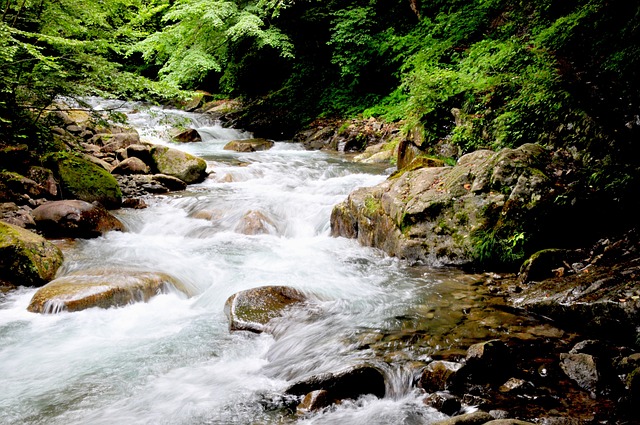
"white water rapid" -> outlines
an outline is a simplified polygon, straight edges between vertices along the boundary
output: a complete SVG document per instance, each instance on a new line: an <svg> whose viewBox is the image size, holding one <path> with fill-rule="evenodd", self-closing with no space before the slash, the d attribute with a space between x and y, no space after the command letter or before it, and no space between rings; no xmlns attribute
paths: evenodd
<svg viewBox="0 0 640 425"><path fill-rule="evenodd" d="M466 278L460 273L408 267L378 251L357 245L357 241L330 237L330 210L357 187L374 185L386 178L380 168L353 164L340 156L305 150L295 143L277 142L269 152L237 153L221 149L229 139L250 137L247 133L223 128L201 115L123 105L132 123L146 140L167 144L167 129L179 124L197 128L204 141L172 146L206 158L212 175L205 181L182 192L154 198L144 210L119 210L114 213L126 224L127 232L111 232L100 238L62 244L66 260L58 276L95 266L160 271L178 278L195 294L192 298L169 293L126 307L44 315L25 310L36 289L24 288L0 296L0 424L85 424L428 424L445 416L422 404L421 395L410 387L416 371L411 364L428 359L431 347L448 345L447 332L465 313L448 299L474 303ZM374 365L385 372L388 394L382 399L368 396L304 416L288 414L281 407L282 392L296 380L323 372L332 372L363 363ZM229 332L223 306L229 296L241 290L271 284L291 286L304 292L314 301L315 308L291 314L275 328L275 335ZM235 231L242 217L249 211L258 211L270 219L269 234L247 235ZM422 349L402 343L417 329L421 329ZM463 294L447 298L447 293Z"/></svg>

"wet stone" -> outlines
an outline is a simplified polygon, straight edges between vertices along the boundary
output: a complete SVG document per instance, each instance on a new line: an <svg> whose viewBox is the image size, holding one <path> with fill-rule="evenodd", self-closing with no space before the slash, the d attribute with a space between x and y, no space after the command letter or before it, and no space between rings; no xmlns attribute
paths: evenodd
<svg viewBox="0 0 640 425"><path fill-rule="evenodd" d="M432 425L481 425L493 420L493 417L489 414L485 412L480 411L476 411L476 412L455 416L451 418L433 423Z"/></svg>
<svg viewBox="0 0 640 425"><path fill-rule="evenodd" d="M460 411L461 407L461 403L459 399L455 396L447 392L436 392L429 395L424 399L424 403L447 415L453 415Z"/></svg>

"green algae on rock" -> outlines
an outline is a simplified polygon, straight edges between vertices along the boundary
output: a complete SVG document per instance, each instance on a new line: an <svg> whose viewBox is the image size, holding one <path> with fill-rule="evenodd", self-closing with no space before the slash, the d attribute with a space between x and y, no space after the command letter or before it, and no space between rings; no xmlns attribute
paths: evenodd
<svg viewBox="0 0 640 425"><path fill-rule="evenodd" d="M54 245L42 237L34 233L16 226L0 221L0 280L14 286L41 286L53 279L63 260L62 252Z"/></svg>
<svg viewBox="0 0 640 425"><path fill-rule="evenodd" d="M161 293L176 292L184 293L188 296L192 295L191 291L177 279L165 273L145 271L120 269L91 269L78 271L56 279L38 290L34 295L28 307L29 312L40 313L56 313L62 311L74 312L94 307L106 308L122 306L136 302L144 302Z"/></svg>

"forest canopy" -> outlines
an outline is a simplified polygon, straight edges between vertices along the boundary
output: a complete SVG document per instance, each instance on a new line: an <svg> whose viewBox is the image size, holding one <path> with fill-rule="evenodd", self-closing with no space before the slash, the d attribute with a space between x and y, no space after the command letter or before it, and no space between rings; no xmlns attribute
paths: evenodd
<svg viewBox="0 0 640 425"><path fill-rule="evenodd" d="M5 0L0 11L0 140L5 144L46 136L33 134L41 112L58 96L95 95L173 103L188 96L188 90L203 90L223 98L243 99L249 115L268 114L274 134L289 136L318 117L370 117L402 123L405 129L418 129L428 143L448 137L466 152L482 147L497 149L529 142L574 147L596 162L592 181L625 192L638 166L636 140L640 126L640 78L640 7L637 3L600 0L544 0L533 2L510 0L389 0L367 1L271 0L237 1L205 0L105 0L100 2L59 0Z"/></svg>

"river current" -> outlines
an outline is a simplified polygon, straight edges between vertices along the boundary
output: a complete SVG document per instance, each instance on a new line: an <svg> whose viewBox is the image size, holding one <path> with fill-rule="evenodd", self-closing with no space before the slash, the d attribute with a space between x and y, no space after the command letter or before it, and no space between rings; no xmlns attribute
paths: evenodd
<svg viewBox="0 0 640 425"><path fill-rule="evenodd" d="M407 266L401 261L347 239L330 237L331 208L356 188L380 183L390 171L379 166L356 164L341 155L304 150L300 145L282 140L265 152L239 153L222 150L228 140L251 137L249 133L223 128L202 115L122 104L143 139L185 150L207 160L211 177L185 191L147 200L148 209L114 211L125 224L127 232L112 232L94 240L58 241L66 257L58 276L94 267L161 271L178 278L194 295L162 294L145 303L116 308L44 315L25 310L36 289L23 287L0 297L0 424L427 424L446 417L423 404L421 394L410 385L433 350L455 345L451 334L481 300L471 284L477 279L452 270ZM295 381L320 373L335 372L360 363L374 365L385 373L388 394L382 399L368 396L304 416L288 415L280 408L283 391ZM277 325L273 334L230 333L222 307L229 296L244 289L271 284L292 286L310 296L314 308L291 313ZM272 221L268 234L244 235L235 229L248 211L259 211ZM168 142L168 129L176 125L197 128L204 141L178 145ZM490 336L493 326L473 326L468 341Z"/></svg>

